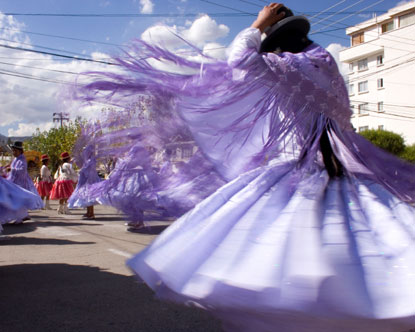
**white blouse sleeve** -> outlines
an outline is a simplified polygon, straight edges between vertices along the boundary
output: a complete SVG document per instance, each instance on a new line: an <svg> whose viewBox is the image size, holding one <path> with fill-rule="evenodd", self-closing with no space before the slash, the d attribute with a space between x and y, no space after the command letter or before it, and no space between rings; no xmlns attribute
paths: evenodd
<svg viewBox="0 0 415 332"><path fill-rule="evenodd" d="M231 45L228 58L228 64L231 66L237 66L244 59L244 63L254 61L259 58L261 58L259 51L261 43L261 33L259 29L255 28L246 28L239 33L235 38Z"/></svg>

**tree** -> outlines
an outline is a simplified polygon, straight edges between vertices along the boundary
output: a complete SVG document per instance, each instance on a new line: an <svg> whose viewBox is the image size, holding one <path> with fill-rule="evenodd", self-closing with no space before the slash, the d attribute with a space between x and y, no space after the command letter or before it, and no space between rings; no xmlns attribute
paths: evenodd
<svg viewBox="0 0 415 332"><path fill-rule="evenodd" d="M377 129L370 129L359 133L375 145L395 155L399 156L405 151L405 146L403 137L398 134L389 131Z"/></svg>
<svg viewBox="0 0 415 332"><path fill-rule="evenodd" d="M60 154L65 151L71 153L74 145L81 131L82 120L77 119L73 122L70 122L64 126L57 128L53 128L47 131L42 132L37 128L31 139L24 142L24 146L25 150L33 150L41 152L43 154L48 154L50 159L49 164L52 174L56 171L60 163Z"/></svg>

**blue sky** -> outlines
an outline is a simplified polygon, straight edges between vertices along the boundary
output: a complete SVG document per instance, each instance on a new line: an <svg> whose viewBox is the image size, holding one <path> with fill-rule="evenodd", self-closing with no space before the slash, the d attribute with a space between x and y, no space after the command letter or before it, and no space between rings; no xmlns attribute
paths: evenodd
<svg viewBox="0 0 415 332"><path fill-rule="evenodd" d="M160 39L168 38L158 27L165 25L185 36L200 47L226 47L238 32L252 23L257 12L268 2L261 0L71 0L0 0L0 44L74 56L92 57L99 59L115 53L119 47L134 38L140 38L151 32ZM30 135L36 127L47 129L52 126L52 112L61 111L62 101L59 96L59 86L57 82L74 80L74 75L66 74L61 72L78 72L91 69L91 65L78 61L0 47L0 82L3 88L0 92L0 135ZM312 19L312 31L318 31L310 37L325 47L335 44L349 46L349 40L345 34L345 28L370 18L374 13L381 14L403 1L391 0L321 0L307 1L291 0L284 3L298 14L302 13ZM75 14L75 16L55 16L62 15ZM47 82L38 80L47 78Z"/></svg>

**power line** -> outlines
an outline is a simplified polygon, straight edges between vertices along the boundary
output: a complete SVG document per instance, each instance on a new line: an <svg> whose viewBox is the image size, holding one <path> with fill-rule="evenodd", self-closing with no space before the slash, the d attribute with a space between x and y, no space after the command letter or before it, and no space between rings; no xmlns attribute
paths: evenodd
<svg viewBox="0 0 415 332"><path fill-rule="evenodd" d="M381 111L375 110L369 108L362 110L362 111L370 113L374 113L378 116L377 117L389 119L391 119L384 116L388 116L405 119L408 119L415 120L415 117L408 116L396 114L394 113L390 113L389 110L385 110ZM359 116L361 116L365 114L366 113L354 113L355 109L352 109L354 115Z"/></svg>
<svg viewBox="0 0 415 332"><path fill-rule="evenodd" d="M78 38L61 36L48 34L23 30L8 28L3 28L5 27L1 28L0 29L1 30L15 31L19 32L29 34L42 36L56 38L71 40L85 42L97 44L100 44L112 46L123 46L123 45L112 43L83 39Z"/></svg>
<svg viewBox="0 0 415 332"><path fill-rule="evenodd" d="M338 23L344 20L361 12L361 11L359 11L355 14L352 14L345 17L335 22L325 26L325 27L319 29L319 30L313 32L317 32L318 32L326 28L327 28L336 23ZM368 6L361 10L363 11L385 1L386 0L380 0ZM363 0L359 0L359 4L361 1ZM312 31L310 34L314 34L313 33Z"/></svg>
<svg viewBox="0 0 415 332"><path fill-rule="evenodd" d="M29 43L15 41L3 38L0 38L0 40L16 44L25 45L31 46L32 47L44 49L48 50L55 51L65 52L70 54L83 56L84 55L76 52L67 51L54 48L47 47L45 46L37 45Z"/></svg>
<svg viewBox="0 0 415 332"><path fill-rule="evenodd" d="M31 66L18 64L14 64L0 61L0 64L26 68L33 69L49 71L54 72L66 74L80 75L84 75L86 74L68 71L58 70L54 69L42 68Z"/></svg>
<svg viewBox="0 0 415 332"><path fill-rule="evenodd" d="M109 62L91 59L92 58L84 58L66 55L55 53L48 52L18 47L15 47L3 44L0 44L0 47L22 51L35 53L48 55L60 57L70 59L74 59L74 60L91 62L104 64L111 65L117 65L117 64Z"/></svg>
<svg viewBox="0 0 415 332"><path fill-rule="evenodd" d="M334 8L340 4L346 1L347 0L342 0L332 6L322 11L311 17L310 16L310 20L317 17L331 9Z"/></svg>
<svg viewBox="0 0 415 332"><path fill-rule="evenodd" d="M388 106L396 107L409 108L414 108L415 110L415 105L403 105L395 104L383 103L383 105ZM350 99L350 102L357 103L363 103L376 104L379 102L372 102L361 100L354 100Z"/></svg>
<svg viewBox="0 0 415 332"><path fill-rule="evenodd" d="M66 17L89 18L156 18L163 17L161 18L178 17L196 17L200 15L200 13L175 13L153 14L139 14L141 13L134 14L128 13L130 14L115 13L117 14L97 14L91 13L87 14L65 13L67 14L61 13L12 13L4 13L4 15L15 16L23 16L46 17ZM255 15L255 14L243 11L239 11L239 13L208 13L209 16L214 17L237 17L249 15ZM221 7L229 9L233 9L233 8L225 6L220 5L216 3L205 0L200 0L217 5Z"/></svg>
<svg viewBox="0 0 415 332"><path fill-rule="evenodd" d="M34 75L22 74L4 70L0 70L0 74L2 75L11 76L15 77L28 79L46 82L50 83L70 85L74 85L73 83L62 81L55 80L44 78L33 76Z"/></svg>
<svg viewBox="0 0 415 332"><path fill-rule="evenodd" d="M337 14L338 14L358 4L363 1L365 0L360 0L356 2L345 8L344 8L336 13L335 13L331 15L329 15L329 16L314 23L314 25L316 25L336 15Z"/></svg>
<svg viewBox="0 0 415 332"><path fill-rule="evenodd" d="M207 0L200 0L200 1L208 3L224 8L233 10L238 12L241 13L247 14L251 16L256 16L257 14L256 12L255 14L243 11L240 10L235 8L223 5Z"/></svg>
<svg viewBox="0 0 415 332"><path fill-rule="evenodd" d="M382 36L383 39L392 41L401 40L407 40L411 41L408 43L408 42L405 44L413 45L415 41L414 39L400 36L396 36L388 35L388 37ZM337 26L347 28L351 27L352 26L342 23L338 24L337 21L329 20L327 21L332 22ZM371 32L367 32L368 36L375 36L375 37L379 36L379 34L375 32L372 34ZM325 32L330 32L329 30L325 31L324 29L322 32L321 31L316 33L311 33L309 34L314 34ZM348 41L350 39L346 37L345 37ZM395 38L393 39L391 39L387 37ZM315 23L312 23L312 27L314 24Z"/></svg>
<svg viewBox="0 0 415 332"><path fill-rule="evenodd" d="M244 0L240 0L238 1L253 5L257 7L258 7L262 8L263 6L257 3L254 3L250 1Z"/></svg>
<svg viewBox="0 0 415 332"><path fill-rule="evenodd" d="M397 67L411 63L415 61L415 57L412 57L403 62L384 68L381 69L377 71L360 76L350 80L348 80L349 84L351 82L361 81L366 78L388 70L393 69Z"/></svg>

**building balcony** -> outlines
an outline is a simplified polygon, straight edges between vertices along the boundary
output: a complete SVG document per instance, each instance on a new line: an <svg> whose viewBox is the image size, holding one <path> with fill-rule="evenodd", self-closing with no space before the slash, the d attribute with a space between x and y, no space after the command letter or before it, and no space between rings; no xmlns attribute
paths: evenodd
<svg viewBox="0 0 415 332"><path fill-rule="evenodd" d="M368 42L351 47L340 52L339 57L340 61L342 62L349 63L358 59L365 58L378 53L383 53L383 46L375 45L370 42Z"/></svg>

